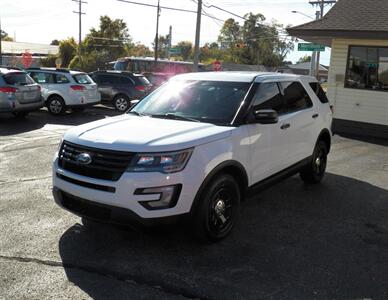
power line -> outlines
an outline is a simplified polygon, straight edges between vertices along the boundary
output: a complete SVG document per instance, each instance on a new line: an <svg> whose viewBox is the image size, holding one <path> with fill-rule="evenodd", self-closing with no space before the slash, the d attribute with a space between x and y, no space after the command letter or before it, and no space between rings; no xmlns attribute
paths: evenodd
<svg viewBox="0 0 388 300"><path fill-rule="evenodd" d="M157 8L159 6L157 5L150 4L138 2L127 0L115 0L117 1L131 4L144 6L149 7ZM197 11L180 8L169 7L165 6L160 6L160 9L164 9L168 10L184 12L191 13L197 13ZM207 17L215 19L215 20L224 21L215 17L207 16ZM203 12L202 15L204 15L206 16Z"/></svg>

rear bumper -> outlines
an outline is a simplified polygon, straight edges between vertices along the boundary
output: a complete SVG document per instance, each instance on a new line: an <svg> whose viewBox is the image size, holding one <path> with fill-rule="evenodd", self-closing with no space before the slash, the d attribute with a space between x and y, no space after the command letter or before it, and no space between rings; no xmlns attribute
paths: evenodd
<svg viewBox="0 0 388 300"><path fill-rule="evenodd" d="M131 210L119 207L98 203L77 197L63 191L56 187L53 187L53 196L56 203L61 207L81 217L84 217L102 222L124 225L136 225L148 227L163 225L173 224L187 218L188 214L171 216L170 217L148 218L142 218Z"/></svg>
<svg viewBox="0 0 388 300"><path fill-rule="evenodd" d="M44 106L44 102L42 98L40 101L29 103L22 104L15 100L16 101L8 101L0 104L0 112L4 113L11 112L12 112L33 111L38 110Z"/></svg>

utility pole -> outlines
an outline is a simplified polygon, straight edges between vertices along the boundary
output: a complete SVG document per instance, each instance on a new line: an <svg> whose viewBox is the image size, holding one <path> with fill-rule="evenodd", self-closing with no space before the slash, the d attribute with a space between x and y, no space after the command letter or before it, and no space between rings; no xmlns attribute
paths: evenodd
<svg viewBox="0 0 388 300"><path fill-rule="evenodd" d="M1 46L2 42L2 36L1 21L1 15L0 18L0 67L2 64L2 44Z"/></svg>
<svg viewBox="0 0 388 300"><path fill-rule="evenodd" d="M316 65L317 53L320 53L316 51L313 51L311 61L310 72L310 76L315 76L317 74L315 70L316 70L317 66ZM320 11L316 11L316 20L319 20L320 18L321 13ZM319 66L318 67L319 69Z"/></svg>
<svg viewBox="0 0 388 300"><path fill-rule="evenodd" d="M169 28L168 43L167 51L166 55L169 60L171 58L171 54L170 51L172 47L172 28L171 24Z"/></svg>
<svg viewBox="0 0 388 300"><path fill-rule="evenodd" d="M160 8L160 0L158 0L157 13L156 30L155 43L155 47L154 52L155 52L154 56L155 62L156 63L158 59L158 46L159 40L158 42L159 36L159 26Z"/></svg>
<svg viewBox="0 0 388 300"><path fill-rule="evenodd" d="M198 68L200 51L199 47L200 41L201 22L202 6L202 0L198 0L197 18L196 27L195 45L194 52L194 59L193 70L194 72L198 72Z"/></svg>
<svg viewBox="0 0 388 300"><path fill-rule="evenodd" d="M338 1L336 0L316 0L312 1L310 0L310 4L314 6L317 5L318 5L320 9L317 13L318 18L316 19L320 19L323 18L324 14L324 9L326 4L334 4ZM317 51L316 58L316 66L315 68L316 76L318 79L320 68L320 51Z"/></svg>
<svg viewBox="0 0 388 300"><path fill-rule="evenodd" d="M79 60L81 63L81 55L82 49L81 51L82 37L82 15L84 15L87 13L82 12L82 4L87 4L87 2L80 0L71 0L74 2L78 3L79 9L78 7L78 11L73 11L73 13L75 13L79 15L79 31L78 48L78 54Z"/></svg>

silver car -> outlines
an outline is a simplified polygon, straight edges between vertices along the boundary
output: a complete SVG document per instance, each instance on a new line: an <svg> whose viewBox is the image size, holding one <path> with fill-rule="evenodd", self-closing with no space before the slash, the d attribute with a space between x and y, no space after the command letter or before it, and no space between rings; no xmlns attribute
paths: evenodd
<svg viewBox="0 0 388 300"><path fill-rule="evenodd" d="M68 107L73 111L80 111L89 106L92 106L99 103L101 99L100 93L98 92L96 83L85 73L66 69L44 68L30 68L27 71L32 78L39 84L42 90L42 96L49 111L51 113L55 115L59 115L65 112Z"/></svg>
<svg viewBox="0 0 388 300"><path fill-rule="evenodd" d="M0 112L8 112L12 113L16 116L21 117L26 116L31 111L40 109L44 104L41 94L41 90L39 85L35 83L33 79L25 72L16 68L0 67Z"/></svg>

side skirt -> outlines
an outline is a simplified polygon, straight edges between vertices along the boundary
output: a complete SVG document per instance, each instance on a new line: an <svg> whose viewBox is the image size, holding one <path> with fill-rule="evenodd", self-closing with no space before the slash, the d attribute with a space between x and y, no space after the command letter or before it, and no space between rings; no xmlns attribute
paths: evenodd
<svg viewBox="0 0 388 300"><path fill-rule="evenodd" d="M296 174L297 173L304 167L311 163L312 157L313 156L310 156L280 172L273 175L261 181L256 183L249 187L248 186L248 191L247 196L250 196L257 192L264 190L281 181L287 178Z"/></svg>

